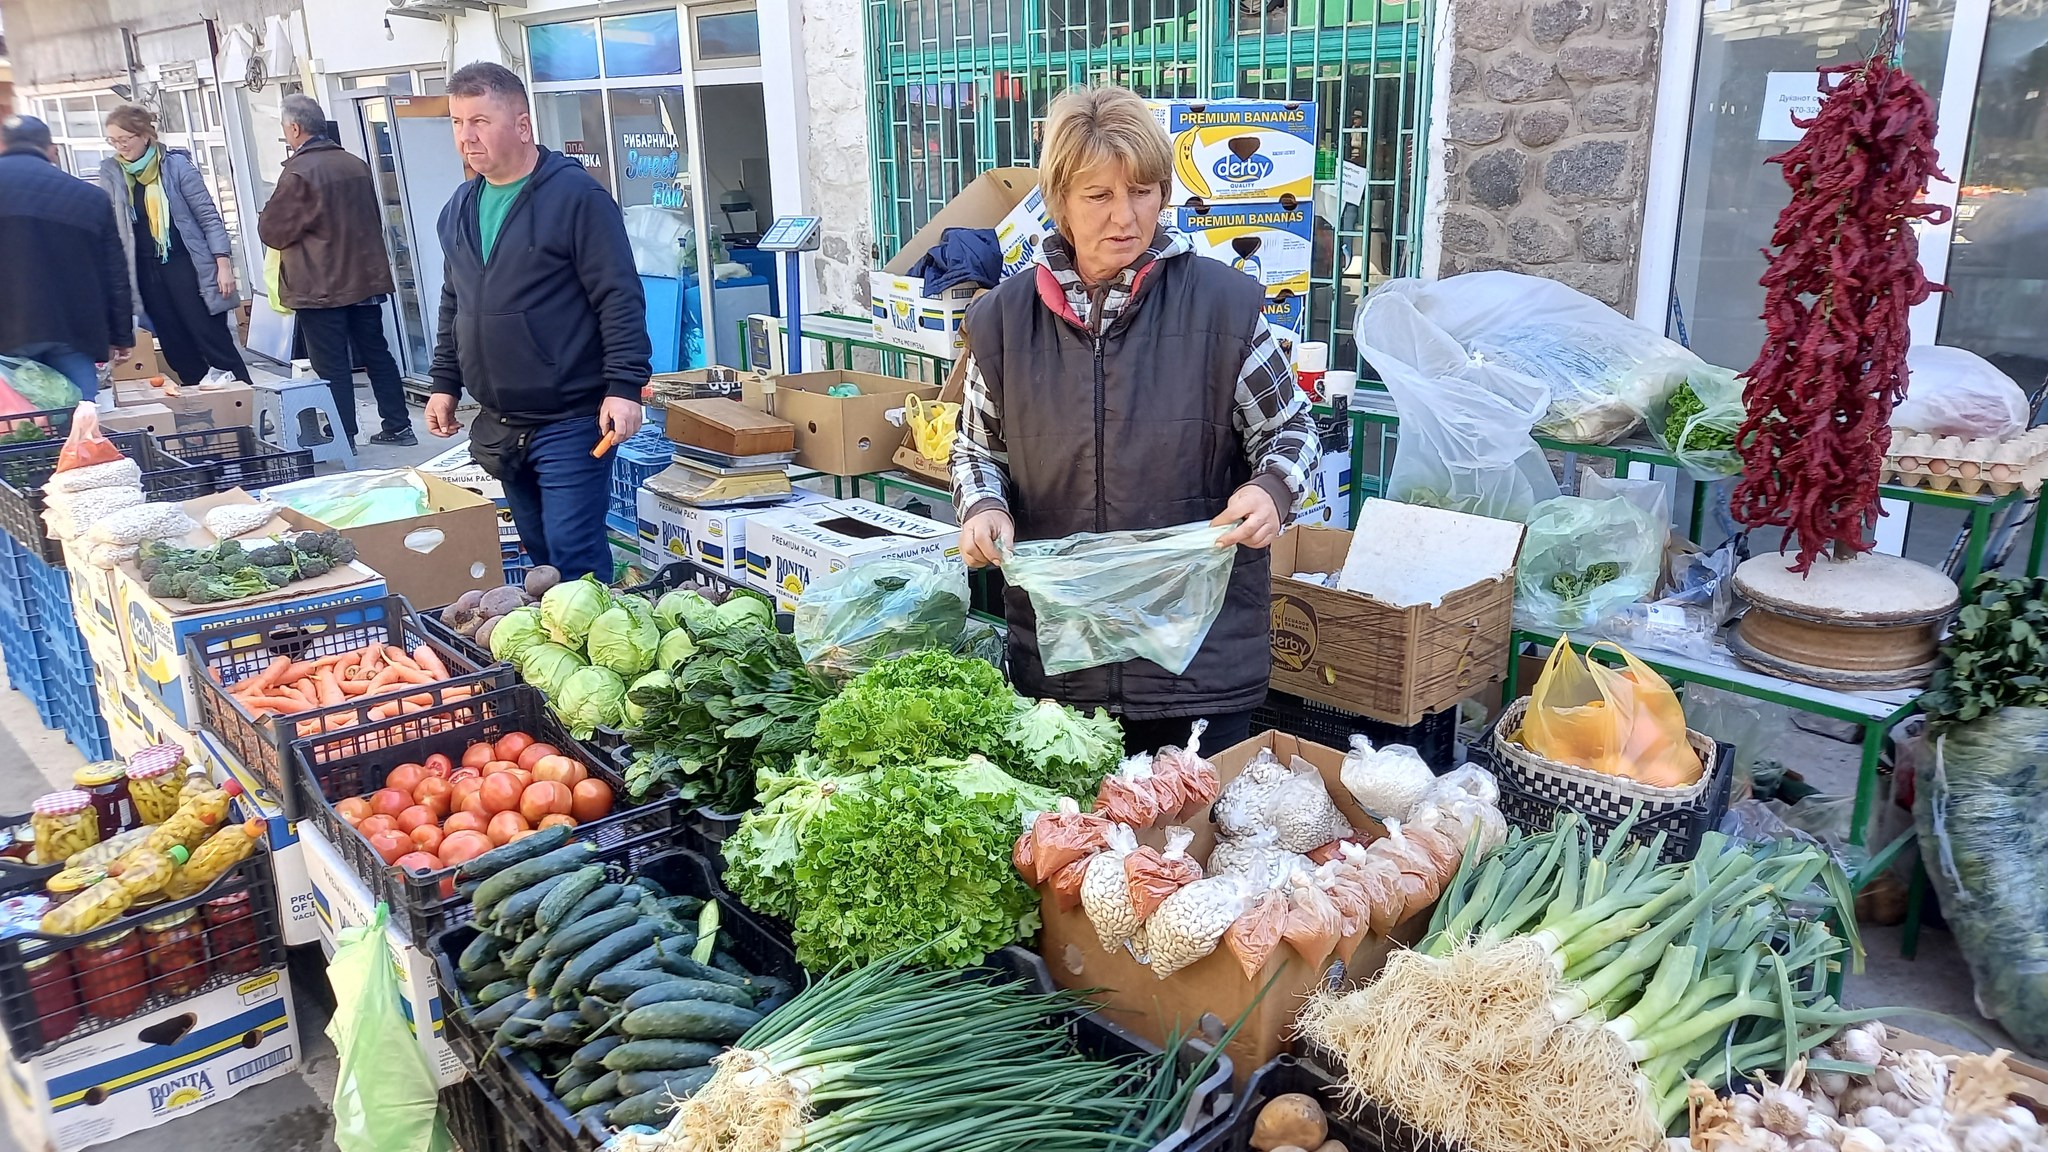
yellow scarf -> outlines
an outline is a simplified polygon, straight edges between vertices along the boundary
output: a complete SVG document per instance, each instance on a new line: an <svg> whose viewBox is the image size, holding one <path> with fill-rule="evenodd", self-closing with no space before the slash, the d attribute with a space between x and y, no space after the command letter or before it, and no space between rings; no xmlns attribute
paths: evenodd
<svg viewBox="0 0 2048 1152"><path fill-rule="evenodd" d="M122 167L128 178L131 195L131 213L146 212L149 230L156 243L158 262L166 262L170 251L170 216L167 196L160 178L162 154L158 144L152 143L142 156L134 161L122 161ZM140 197L136 195L139 185Z"/></svg>

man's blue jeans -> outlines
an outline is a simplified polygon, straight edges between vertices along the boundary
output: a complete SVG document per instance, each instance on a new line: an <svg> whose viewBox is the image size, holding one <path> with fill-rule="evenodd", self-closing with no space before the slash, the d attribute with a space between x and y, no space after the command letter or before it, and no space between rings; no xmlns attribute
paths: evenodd
<svg viewBox="0 0 2048 1152"><path fill-rule="evenodd" d="M536 565L557 567L565 581L593 573L608 584L615 572L607 537L606 516L609 506L614 449L596 458L590 454L601 438L595 414L552 423L532 430L523 459L509 470L501 484L523 544Z"/></svg>
<svg viewBox="0 0 2048 1152"><path fill-rule="evenodd" d="M97 366L91 357L78 352L66 345L51 343L39 343L0 353L11 357L33 359L55 370L71 381L80 391L83 400L95 400L98 384Z"/></svg>

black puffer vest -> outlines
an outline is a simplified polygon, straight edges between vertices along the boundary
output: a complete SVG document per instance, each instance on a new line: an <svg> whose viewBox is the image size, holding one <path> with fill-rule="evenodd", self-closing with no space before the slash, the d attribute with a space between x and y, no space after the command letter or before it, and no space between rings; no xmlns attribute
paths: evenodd
<svg viewBox="0 0 2048 1152"><path fill-rule="evenodd" d="M1182 253L1162 258L1145 269L1130 302L1098 338L1039 295L1062 299L1048 271L1012 277L974 304L964 324L974 360L1000 410L1008 455L1010 510L1020 540L1055 539L1078 533L1160 528L1213 519L1251 475L1242 438L1233 426L1237 380L1263 300L1258 283L1221 263ZM1268 551L1239 548L1224 607L1191 666L1178 678L1151 661L1139 660L1048 677L1038 655L1033 608L1026 593L1012 587L1006 594L1011 674L1018 691L1140 720L1209 715L1250 710L1265 700L1270 669L1270 584Z"/></svg>

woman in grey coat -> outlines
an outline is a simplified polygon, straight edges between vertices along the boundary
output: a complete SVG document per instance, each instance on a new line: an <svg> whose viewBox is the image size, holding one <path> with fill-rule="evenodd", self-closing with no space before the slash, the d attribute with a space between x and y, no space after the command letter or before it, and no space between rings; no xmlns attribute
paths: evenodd
<svg viewBox="0 0 2048 1152"><path fill-rule="evenodd" d="M211 367L227 371L246 383L251 379L225 315L239 302L228 235L198 170L184 150L168 150L159 142L153 114L137 105L122 104L106 118L107 139L118 155L102 162L100 181L113 199L134 277L138 310L147 315L171 370L182 385L198 385Z"/></svg>

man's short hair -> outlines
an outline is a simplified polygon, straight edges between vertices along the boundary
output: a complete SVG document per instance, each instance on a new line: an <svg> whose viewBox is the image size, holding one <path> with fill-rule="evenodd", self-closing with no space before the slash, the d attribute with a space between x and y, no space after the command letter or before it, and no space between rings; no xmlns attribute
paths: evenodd
<svg viewBox="0 0 2048 1152"><path fill-rule="evenodd" d="M311 97L301 94L292 94L284 97L280 104L281 122L296 125L309 136L325 134L327 118L320 104Z"/></svg>
<svg viewBox="0 0 2048 1152"><path fill-rule="evenodd" d="M46 123L37 117L24 115L13 115L0 120L0 150L7 150L19 147L31 147L47 152L52 143L52 136Z"/></svg>
<svg viewBox="0 0 2048 1152"><path fill-rule="evenodd" d="M474 62L458 69L448 81L447 96L470 98L491 95L508 99L521 109L530 107L525 86L516 74L504 66L489 62Z"/></svg>

